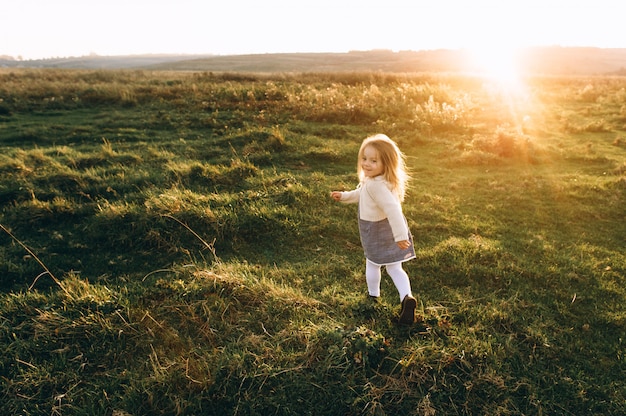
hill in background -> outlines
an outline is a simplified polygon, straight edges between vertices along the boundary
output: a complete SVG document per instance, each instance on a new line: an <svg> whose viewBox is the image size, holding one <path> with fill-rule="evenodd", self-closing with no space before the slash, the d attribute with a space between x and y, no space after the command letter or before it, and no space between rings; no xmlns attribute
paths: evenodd
<svg viewBox="0 0 626 416"><path fill-rule="evenodd" d="M52 58L33 60L18 60L8 56L0 56L0 67L42 68L73 69L132 69L148 67L152 65L165 64L192 59L198 59L207 57L210 55L186 55L149 54L145 55L113 56L103 56L93 55L77 57Z"/></svg>
<svg viewBox="0 0 626 416"><path fill-rule="evenodd" d="M123 56L90 56L21 61L8 57L0 57L0 67L58 68L77 69L133 69L238 72L313 72L374 71L408 73L413 72L455 72L472 71L477 69L471 62L469 52L465 50L442 50L406 51L395 52L388 50L354 51L343 53L285 53L238 55L145 55ZM519 57L520 66L525 73L532 74L565 75L626 75L626 48L605 49L601 48L565 47L536 47L522 50Z"/></svg>

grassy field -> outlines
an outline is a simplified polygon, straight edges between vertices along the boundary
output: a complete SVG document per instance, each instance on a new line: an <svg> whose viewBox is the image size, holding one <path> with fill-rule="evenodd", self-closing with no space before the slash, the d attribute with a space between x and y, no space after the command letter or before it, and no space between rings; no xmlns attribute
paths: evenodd
<svg viewBox="0 0 626 416"><path fill-rule="evenodd" d="M141 415L145 414L318 415L624 415L626 409L626 77L533 77L516 86L468 75L351 73L275 75L187 72L15 70L0 69L0 413L20 415ZM406 264L418 302L418 321L410 327L395 324L399 307L394 286L384 277L381 302L372 305L367 298L355 207L332 203L328 191L356 186L355 157L363 137L380 132L388 134L406 152L413 179L403 208L415 238L417 259Z"/></svg>

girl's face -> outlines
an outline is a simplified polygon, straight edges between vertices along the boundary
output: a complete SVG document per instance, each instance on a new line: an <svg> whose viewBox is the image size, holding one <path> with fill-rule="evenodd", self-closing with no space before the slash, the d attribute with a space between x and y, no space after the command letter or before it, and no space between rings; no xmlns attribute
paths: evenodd
<svg viewBox="0 0 626 416"><path fill-rule="evenodd" d="M362 157L360 163L361 168L365 177L373 178L382 174L383 174L384 168L383 164L379 157L378 151L374 147L370 146L366 146L363 150Z"/></svg>

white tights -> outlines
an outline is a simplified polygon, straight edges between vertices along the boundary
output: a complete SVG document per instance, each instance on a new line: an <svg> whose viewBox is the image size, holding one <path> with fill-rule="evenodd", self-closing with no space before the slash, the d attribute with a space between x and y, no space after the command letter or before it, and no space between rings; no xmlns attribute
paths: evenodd
<svg viewBox="0 0 626 416"><path fill-rule="evenodd" d="M386 270L398 291L401 302L405 296L411 294L411 289L409 277L402 267L402 262L385 265ZM366 262L366 278L369 295L371 296L380 297L381 270L382 266L377 265L368 260Z"/></svg>

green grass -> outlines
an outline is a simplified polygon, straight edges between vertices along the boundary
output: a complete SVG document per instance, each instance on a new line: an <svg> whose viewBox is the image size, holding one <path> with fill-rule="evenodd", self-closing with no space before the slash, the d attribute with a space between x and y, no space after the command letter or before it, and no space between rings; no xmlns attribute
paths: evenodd
<svg viewBox="0 0 626 416"><path fill-rule="evenodd" d="M626 411L626 288L626 103L624 78L528 78L521 93L469 75L364 73L275 75L116 71L1 70L0 85L0 414L262 414L372 414L623 415ZM418 322L409 328L395 324L399 301L390 279L383 279L381 303L372 304L367 300L355 208L331 202L328 191L355 187L355 157L362 139L375 132L385 132L405 150L413 177L404 209L415 238L417 259L406 264L418 302Z"/></svg>

